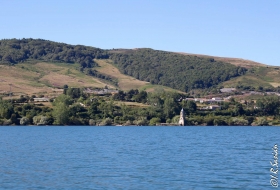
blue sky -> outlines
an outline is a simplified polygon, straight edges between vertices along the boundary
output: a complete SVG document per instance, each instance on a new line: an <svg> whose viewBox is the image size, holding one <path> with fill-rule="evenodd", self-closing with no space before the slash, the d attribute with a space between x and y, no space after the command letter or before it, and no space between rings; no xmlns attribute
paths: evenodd
<svg viewBox="0 0 280 190"><path fill-rule="evenodd" d="M120 48L137 48L146 47L161 50L192 53L248 59L270 65L280 65L280 0L260 0L256 1L242 0L153 0L69 0L65 1L51 0L42 1L34 0L1 0L0 23L0 38L38 38L67 43L92 46L105 49Z"/></svg>

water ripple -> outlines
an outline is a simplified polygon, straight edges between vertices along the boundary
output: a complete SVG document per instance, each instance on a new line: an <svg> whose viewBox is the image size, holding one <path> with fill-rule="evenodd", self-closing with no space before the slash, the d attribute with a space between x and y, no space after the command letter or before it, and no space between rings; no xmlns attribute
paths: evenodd
<svg viewBox="0 0 280 190"><path fill-rule="evenodd" d="M23 127L0 127L0 174L1 189L259 189L270 189L269 163L272 159L271 149L274 144L279 142L279 128L275 127Z"/></svg>

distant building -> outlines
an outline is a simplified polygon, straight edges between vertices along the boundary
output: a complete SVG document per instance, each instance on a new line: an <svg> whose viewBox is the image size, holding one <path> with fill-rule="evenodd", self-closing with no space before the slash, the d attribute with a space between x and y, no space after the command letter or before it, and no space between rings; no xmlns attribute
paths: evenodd
<svg viewBox="0 0 280 190"><path fill-rule="evenodd" d="M237 90L235 89L237 88L223 88L219 90L223 93L230 93Z"/></svg>
<svg viewBox="0 0 280 190"><path fill-rule="evenodd" d="M221 106L216 105L212 105L207 107L209 108L207 109L214 110L221 109Z"/></svg>
<svg viewBox="0 0 280 190"><path fill-rule="evenodd" d="M211 99L200 99L199 102L202 103L210 103L214 101Z"/></svg>
<svg viewBox="0 0 280 190"><path fill-rule="evenodd" d="M213 97L212 100L221 101L224 99L220 97Z"/></svg>
<svg viewBox="0 0 280 190"><path fill-rule="evenodd" d="M250 90L250 94L257 95L263 95L265 94L261 92L251 91Z"/></svg>
<svg viewBox="0 0 280 190"><path fill-rule="evenodd" d="M96 90L92 90L88 88L84 90L84 93L93 94L101 95L108 94L115 94L119 92L118 90L110 89L104 89Z"/></svg>
<svg viewBox="0 0 280 190"><path fill-rule="evenodd" d="M182 126L186 125L185 124L185 116L183 108L182 109L180 113L179 125Z"/></svg>
<svg viewBox="0 0 280 190"><path fill-rule="evenodd" d="M34 102L49 102L49 98L33 98L34 100Z"/></svg>

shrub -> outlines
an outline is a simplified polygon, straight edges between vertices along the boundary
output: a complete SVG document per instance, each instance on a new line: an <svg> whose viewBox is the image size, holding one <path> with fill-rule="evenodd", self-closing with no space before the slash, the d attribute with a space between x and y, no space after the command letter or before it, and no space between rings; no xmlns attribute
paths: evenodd
<svg viewBox="0 0 280 190"><path fill-rule="evenodd" d="M104 126L108 126L112 124L112 119L111 118L107 118L103 120L102 121L99 125Z"/></svg>
<svg viewBox="0 0 280 190"><path fill-rule="evenodd" d="M162 119L158 118L155 117L151 119L149 123L150 127L151 126L157 125L156 124L161 122L161 120Z"/></svg>
<svg viewBox="0 0 280 190"><path fill-rule="evenodd" d="M29 123L29 119L26 117L22 117L20 120L20 125L28 125Z"/></svg>

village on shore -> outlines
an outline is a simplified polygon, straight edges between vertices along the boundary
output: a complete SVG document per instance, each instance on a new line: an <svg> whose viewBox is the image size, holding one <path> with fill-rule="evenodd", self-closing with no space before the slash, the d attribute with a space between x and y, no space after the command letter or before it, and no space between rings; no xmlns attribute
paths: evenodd
<svg viewBox="0 0 280 190"><path fill-rule="evenodd" d="M150 92L135 90L131 90L127 92L115 89L110 89L107 87L100 89L82 88L73 88L66 86L62 89L54 89L52 96L41 94L39 96L33 95L31 97L22 95L17 99L10 93L2 98L1 102L2 108L0 114L0 125L95 125L99 126L112 125L122 126L141 125L159 125L166 126L179 125L277 125L280 123L278 115L280 108L279 100L280 94L276 92L242 91L235 88L222 88L218 94L196 97L189 94L182 94L174 92L159 91L157 92ZM182 110L184 111L182 124Z"/></svg>

